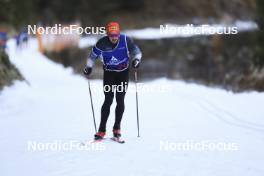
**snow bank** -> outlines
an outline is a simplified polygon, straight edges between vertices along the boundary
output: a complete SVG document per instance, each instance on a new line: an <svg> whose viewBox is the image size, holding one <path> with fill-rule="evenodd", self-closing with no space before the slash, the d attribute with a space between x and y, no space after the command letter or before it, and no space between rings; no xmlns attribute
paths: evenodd
<svg viewBox="0 0 264 176"><path fill-rule="evenodd" d="M209 31L213 28L223 28L220 30L222 33L225 29L224 28L232 28L236 27L237 31L240 32L246 31L257 30L258 28L257 24L255 22L251 21L237 21L233 23L235 24L230 25L222 24L213 24L204 26L203 25L193 26L187 25L189 26L184 25L170 24L164 24L163 26L169 25L172 28L184 28L185 32L181 30L179 30L172 32L165 32L160 30L160 28L149 28L133 30L129 30L125 31L126 34L134 38L141 39L157 39L164 38L185 37L190 37L198 35L210 35L210 32L207 31ZM202 33L203 34L196 32L201 30L197 28L201 28L203 26L203 30L205 30L206 31Z"/></svg>

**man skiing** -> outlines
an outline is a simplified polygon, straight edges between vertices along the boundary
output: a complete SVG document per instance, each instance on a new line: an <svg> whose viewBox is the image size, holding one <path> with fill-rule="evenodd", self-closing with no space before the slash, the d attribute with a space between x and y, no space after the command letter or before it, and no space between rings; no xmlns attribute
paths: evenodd
<svg viewBox="0 0 264 176"><path fill-rule="evenodd" d="M99 130L95 135L95 140L99 140L104 138L106 131L106 125L108 117L110 113L110 108L115 94L117 105L115 111L115 122L113 128L113 136L116 138L120 138L121 136L120 126L125 106L124 104L124 100L127 88L129 77L129 59L132 59L132 68L137 69L141 61L142 54L140 50L137 45L135 45L131 39L125 35L120 33L120 28L118 22L109 22L106 27L107 36L105 36L98 40L96 44L93 48L87 60L87 64L83 72L87 77L91 74L92 70L95 60L99 57L103 63L103 67L104 73L103 80L105 100L101 108L101 120ZM115 89L114 86L118 87L122 86L122 89Z"/></svg>

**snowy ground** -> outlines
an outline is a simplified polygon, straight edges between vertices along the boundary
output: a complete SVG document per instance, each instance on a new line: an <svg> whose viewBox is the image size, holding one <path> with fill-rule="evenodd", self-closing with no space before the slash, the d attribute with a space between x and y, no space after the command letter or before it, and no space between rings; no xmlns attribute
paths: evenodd
<svg viewBox="0 0 264 176"><path fill-rule="evenodd" d="M16 82L13 86L5 88L0 95L0 176L31 176L35 175L42 176L83 176L124 175L135 176L152 175L173 176L177 175L230 176L238 175L243 176L262 176L264 172L263 164L264 160L264 123L263 114L264 94L255 92L236 94L222 90L209 88L197 85L163 79L144 83L148 86L166 85L171 89L165 93L139 93L140 107L140 119L141 137L137 138L135 103L135 92L128 93L126 99L126 109L122 125L123 136L126 140L126 144L119 144L109 141L105 141L99 145L100 150L91 149L87 150L79 150L75 148L71 150L50 150L34 151L28 147L28 141L34 141L39 143L52 142L62 142L90 140L94 133L87 82L84 78L73 74L71 69L66 69L51 61L36 51L37 44L35 40L30 40L29 49L22 51L15 51L15 42L11 39L8 44L11 60L21 71L30 84L29 86L24 82ZM190 141L195 144L208 143L215 145L221 143L234 146L227 150L211 149L205 148L205 150L176 148L174 145ZM99 123L99 112L103 99L103 93L93 89L97 123ZM113 123L114 106L108 124L108 137ZM100 80L91 81L94 87L102 84ZM170 145L166 151L165 143ZM132 81L129 87L134 88Z"/></svg>

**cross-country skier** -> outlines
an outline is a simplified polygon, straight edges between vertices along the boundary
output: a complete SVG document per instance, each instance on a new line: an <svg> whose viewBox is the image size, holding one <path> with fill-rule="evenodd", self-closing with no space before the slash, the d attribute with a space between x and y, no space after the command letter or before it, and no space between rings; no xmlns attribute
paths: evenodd
<svg viewBox="0 0 264 176"><path fill-rule="evenodd" d="M7 37L7 33L5 31L1 31L1 28L0 30L0 50L3 50L3 52L6 48Z"/></svg>
<svg viewBox="0 0 264 176"><path fill-rule="evenodd" d="M23 49L22 48L27 45L28 39L28 34L26 30L24 29L17 35L16 40L16 44L17 48Z"/></svg>
<svg viewBox="0 0 264 176"><path fill-rule="evenodd" d="M106 125L107 121L110 111L110 107L113 101L114 95L115 94L117 105L115 111L115 122L113 128L113 136L120 139L121 135L120 126L125 106L124 104L124 100L127 88L129 76L129 59L131 59L133 68L136 69L139 67L141 60L142 54L138 46L134 44L132 40L127 36L120 33L120 28L118 22L111 22L107 24L106 29L107 35L98 40L96 44L93 48L87 60L87 64L83 72L87 77L91 74L94 63L96 58L100 57L103 63L103 67L104 73L103 80L105 100L101 108L101 120L99 130L95 135L95 140L100 140L105 136L106 130ZM123 88L119 90L113 88L113 86L118 86Z"/></svg>

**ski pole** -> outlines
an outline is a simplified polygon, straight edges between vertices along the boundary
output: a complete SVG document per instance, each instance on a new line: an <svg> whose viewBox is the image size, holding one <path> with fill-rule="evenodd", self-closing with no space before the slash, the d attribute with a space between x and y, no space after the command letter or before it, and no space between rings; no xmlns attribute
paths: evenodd
<svg viewBox="0 0 264 176"><path fill-rule="evenodd" d="M91 105L93 117L94 125L96 134L97 133L97 129L96 124L94 111L93 102L91 90L90 81L88 77L88 83L90 98Z"/></svg>
<svg viewBox="0 0 264 176"><path fill-rule="evenodd" d="M138 80L137 75L137 69L135 69L135 81L136 95L136 105L137 119L137 124L138 136L136 137L140 137L139 132L139 119L138 104L138 93L137 84Z"/></svg>

